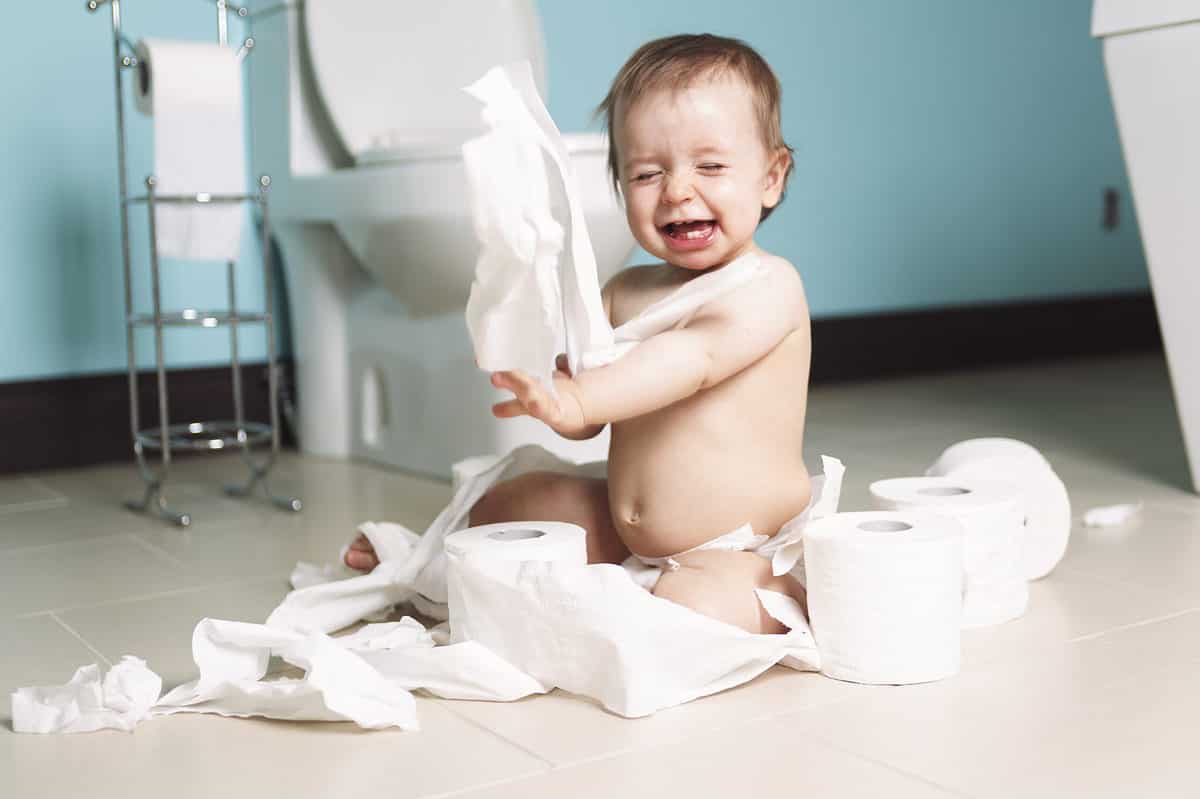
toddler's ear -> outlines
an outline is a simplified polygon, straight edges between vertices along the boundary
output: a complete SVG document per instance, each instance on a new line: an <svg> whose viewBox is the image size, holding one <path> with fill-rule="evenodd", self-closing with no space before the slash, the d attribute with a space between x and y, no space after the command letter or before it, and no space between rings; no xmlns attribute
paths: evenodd
<svg viewBox="0 0 1200 799"><path fill-rule="evenodd" d="M787 176L792 163L790 150L786 147L781 147L776 150L768 164L768 168L764 180L762 205L767 208L773 208L780 202L785 186Z"/></svg>

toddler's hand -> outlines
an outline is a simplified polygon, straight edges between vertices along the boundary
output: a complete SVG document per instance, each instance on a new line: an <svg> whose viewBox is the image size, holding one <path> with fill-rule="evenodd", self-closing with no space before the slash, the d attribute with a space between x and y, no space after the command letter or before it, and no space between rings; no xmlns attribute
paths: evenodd
<svg viewBox="0 0 1200 799"><path fill-rule="evenodd" d="M565 367L565 359L560 356L557 364L560 370L553 375L555 388L559 396L557 400L535 379L520 370L492 373L491 382L495 387L512 392L516 398L493 405L492 410L497 418L509 418L525 415L531 416L543 422L560 435L569 438L576 438L588 430L577 388L571 376Z"/></svg>

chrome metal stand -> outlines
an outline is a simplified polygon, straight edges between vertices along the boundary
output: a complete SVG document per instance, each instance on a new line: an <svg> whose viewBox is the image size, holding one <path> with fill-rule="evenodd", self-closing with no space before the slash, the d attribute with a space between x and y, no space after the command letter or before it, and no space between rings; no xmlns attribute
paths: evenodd
<svg viewBox="0 0 1200 799"><path fill-rule="evenodd" d="M156 515L184 528L192 523L192 515L170 508L164 490L174 450L222 450L236 445L251 474L245 483L225 486L228 495L248 498L258 488L276 507L295 512L303 507L298 498L273 495L268 488L267 475L278 457L280 445L278 410L278 369L272 309L274 300L270 264L268 200L269 176L260 176L257 193L220 195L202 193L191 195L158 195L155 176L145 178L146 195L129 196L127 186L123 86L122 70L139 66L135 50L121 32L120 0L89 0L85 6L92 13L105 4L111 5L115 73L121 237L125 295L127 360L131 436L139 473L146 487L142 499L124 503L127 508ZM239 313L237 304L234 261L226 262L229 308L225 311L204 312L189 308L178 312L162 310L155 210L158 204L208 204L253 202L259 207L262 221L262 266L265 308L261 313ZM233 392L234 420L170 424L162 330L169 326L229 327ZM267 339L270 424L245 421L238 344L238 325L256 322L265 325ZM129 206L145 203L149 222L152 314L134 313L129 225ZM154 328L159 427L142 429L140 424L134 331L141 326ZM244 18L248 11L223 0L216 0L219 44L227 44L227 12L232 10ZM267 457L257 461L252 448L269 443ZM146 451L158 450L160 463L156 472L152 467ZM238 56L243 58L254 45L253 39L245 39Z"/></svg>

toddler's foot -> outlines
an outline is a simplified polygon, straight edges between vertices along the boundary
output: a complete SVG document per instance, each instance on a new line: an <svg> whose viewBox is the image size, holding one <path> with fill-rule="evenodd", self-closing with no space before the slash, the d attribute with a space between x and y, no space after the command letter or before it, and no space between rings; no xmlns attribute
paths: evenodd
<svg viewBox="0 0 1200 799"><path fill-rule="evenodd" d="M345 564L350 568L362 571L369 571L379 564L374 548L366 536L360 533L351 543L344 559Z"/></svg>

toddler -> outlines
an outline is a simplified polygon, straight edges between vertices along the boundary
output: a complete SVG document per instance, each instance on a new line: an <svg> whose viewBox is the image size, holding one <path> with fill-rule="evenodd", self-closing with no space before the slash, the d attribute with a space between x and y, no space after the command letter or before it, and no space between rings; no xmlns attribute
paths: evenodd
<svg viewBox="0 0 1200 799"><path fill-rule="evenodd" d="M614 328L693 279L744 258L758 259L758 275L698 309L678 327L648 338L615 363L573 376L565 372L565 358L554 378L557 400L530 376L518 371L493 373L492 384L515 395L492 408L498 418L532 415L566 438L586 439L613 425L606 480L542 472L526 474L493 487L471 510L470 525L525 520L554 520L575 523L587 530L589 563L620 563L631 556L666 567L651 589L657 595L755 633L783 632L785 628L762 610L753 588L766 588L803 599L803 590L791 576L772 576L769 560L751 551L705 546L749 522L755 533L772 535L810 503L810 481L801 456L810 355L809 318L800 276L790 262L761 250L753 239L758 226L781 201L793 163L780 126L780 84L764 60L742 41L709 35L679 35L642 45L622 68L599 109L606 119L610 143L609 165L636 240L663 263L627 268L603 287L604 306ZM378 561L364 536L346 553L347 566L372 569Z"/></svg>

